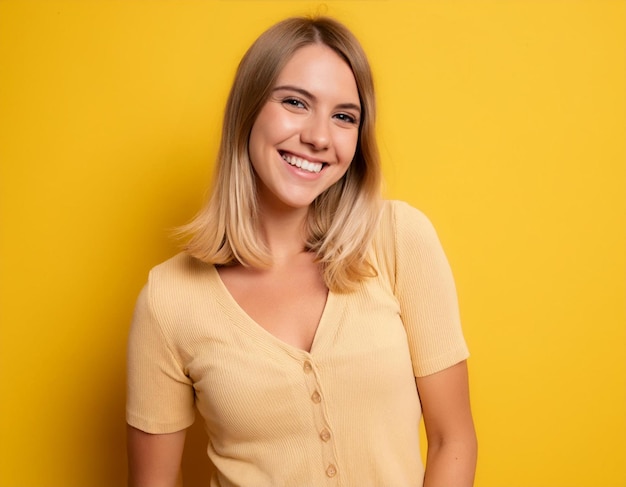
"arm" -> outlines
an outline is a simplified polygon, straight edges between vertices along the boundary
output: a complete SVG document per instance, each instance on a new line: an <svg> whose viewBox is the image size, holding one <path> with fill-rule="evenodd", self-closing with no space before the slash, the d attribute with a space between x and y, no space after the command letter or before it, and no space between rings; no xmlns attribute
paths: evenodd
<svg viewBox="0 0 626 487"><path fill-rule="evenodd" d="M187 427L194 422L194 393L192 381L187 375L176 345L178 339L176 326L179 321L160 320L152 298L167 309L172 309L172 304L167 301L169 287L153 289L154 284L151 279L138 296L128 342L127 379L127 401L126 405L128 462L129 470L128 487L181 487L180 467ZM158 434L149 434L144 431L151 431Z"/></svg>
<svg viewBox="0 0 626 487"><path fill-rule="evenodd" d="M476 464L477 442L470 408L467 365L465 360L455 365L434 374L416 379L418 389L422 406L428 445L424 487L469 487L473 485Z"/></svg>
<svg viewBox="0 0 626 487"><path fill-rule="evenodd" d="M146 433L127 424L127 440L129 471L129 487L182 487L181 462L185 439L186 429L170 434L152 434Z"/></svg>

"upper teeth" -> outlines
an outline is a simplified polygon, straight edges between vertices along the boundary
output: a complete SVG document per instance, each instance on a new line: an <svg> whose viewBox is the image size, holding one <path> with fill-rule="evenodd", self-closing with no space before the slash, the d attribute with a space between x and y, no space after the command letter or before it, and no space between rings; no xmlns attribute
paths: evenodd
<svg viewBox="0 0 626 487"><path fill-rule="evenodd" d="M323 167L323 163L312 162L292 155L286 154L282 154L283 159L291 165L307 171L315 173L319 173Z"/></svg>

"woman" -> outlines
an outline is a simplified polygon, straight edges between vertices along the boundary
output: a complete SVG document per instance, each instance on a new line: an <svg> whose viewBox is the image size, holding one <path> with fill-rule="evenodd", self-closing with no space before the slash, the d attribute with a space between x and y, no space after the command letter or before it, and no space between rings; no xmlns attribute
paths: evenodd
<svg viewBox="0 0 626 487"><path fill-rule="evenodd" d="M138 302L129 341L128 437L131 486L174 486L178 478L186 428L194 421L194 403L204 419L209 438L208 455L216 468L210 486L470 486L473 481L476 453L475 435L470 411L465 346L459 322L454 285L449 268L432 226L423 215L403 202L380 202L380 169L374 134L375 105L371 71L360 45L345 27L329 18L292 18L277 24L261 35L242 59L227 104L214 188L205 210L184 230L192 236L184 252L153 269ZM420 458L418 426L422 410L429 441L425 471Z"/></svg>

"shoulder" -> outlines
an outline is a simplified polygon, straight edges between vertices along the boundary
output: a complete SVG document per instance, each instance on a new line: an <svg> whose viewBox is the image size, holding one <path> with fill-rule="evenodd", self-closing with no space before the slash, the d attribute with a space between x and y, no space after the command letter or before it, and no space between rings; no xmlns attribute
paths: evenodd
<svg viewBox="0 0 626 487"><path fill-rule="evenodd" d="M420 210L403 201L395 200L384 200L381 216L381 222L378 234L378 239L392 239L395 244L406 239L413 240L417 239L417 242L426 242L436 237L436 232L429 218Z"/></svg>
<svg viewBox="0 0 626 487"><path fill-rule="evenodd" d="M414 257L422 250L426 248L439 245L437 236L432 224L425 214L404 201L394 200L384 200L382 207L379 227L373 240L374 262L379 272L388 277L391 282L395 282L399 262L410 256Z"/></svg>
<svg viewBox="0 0 626 487"><path fill-rule="evenodd" d="M213 266L202 262L185 253L181 252L151 269L146 288L148 298L155 307L162 307L174 303L180 304L196 299L203 293L213 270Z"/></svg>
<svg viewBox="0 0 626 487"><path fill-rule="evenodd" d="M204 263L184 252L182 252L157 265L150 270L149 277L149 282L153 284L159 284L167 286L174 284L178 285L200 279L210 272L212 266Z"/></svg>

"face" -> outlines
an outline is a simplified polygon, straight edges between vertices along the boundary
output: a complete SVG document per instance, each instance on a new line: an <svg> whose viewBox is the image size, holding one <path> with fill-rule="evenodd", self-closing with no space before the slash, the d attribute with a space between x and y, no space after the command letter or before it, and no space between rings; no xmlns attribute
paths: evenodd
<svg viewBox="0 0 626 487"><path fill-rule="evenodd" d="M338 181L346 172L355 154L358 139L361 110L358 91L353 73L345 61L331 49L324 45L314 44L298 49L280 73L268 100L261 110L253 126L249 140L249 154L256 176L260 204L262 208L270 206L280 209L305 209L323 192Z"/></svg>

